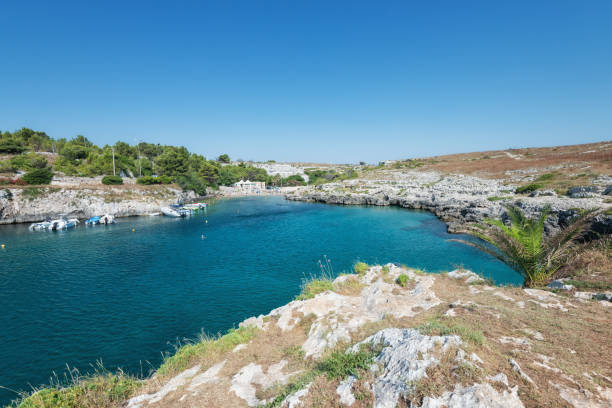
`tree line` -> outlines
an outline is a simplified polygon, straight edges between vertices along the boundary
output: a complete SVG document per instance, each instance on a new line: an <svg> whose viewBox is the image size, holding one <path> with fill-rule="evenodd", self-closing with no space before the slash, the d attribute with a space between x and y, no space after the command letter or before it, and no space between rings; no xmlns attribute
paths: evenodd
<svg viewBox="0 0 612 408"><path fill-rule="evenodd" d="M62 138L54 139L44 132L23 128L12 133L8 131L0 132L0 154L9 154L10 158L0 161L0 172L13 172L18 170L31 171L35 169L46 169L72 176L89 177L124 173L130 176L142 178L142 184L176 183L185 190L192 190L201 195L205 194L207 188L216 188L221 185L228 186L242 179L267 182L273 181L265 170L244 163L232 164L228 155L224 154L215 159L210 160L201 155L191 152L183 146L162 145L143 142L133 145L120 141L112 145L98 146L82 135L69 139ZM47 157L42 152L58 153L50 164Z"/></svg>

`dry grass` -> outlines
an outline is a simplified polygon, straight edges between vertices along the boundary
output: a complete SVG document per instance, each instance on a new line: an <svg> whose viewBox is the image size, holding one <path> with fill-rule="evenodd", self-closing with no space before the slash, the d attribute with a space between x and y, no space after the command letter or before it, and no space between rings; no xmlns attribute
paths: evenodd
<svg viewBox="0 0 612 408"><path fill-rule="evenodd" d="M76 370L70 370L70 376L64 383L57 380L45 388L37 389L30 393L22 393L21 399L11 404L12 407L23 408L110 408L118 406L141 386L142 382L136 378L125 374L120 371L113 373L108 372L101 365L96 368L96 373L88 376L81 376Z"/></svg>
<svg viewBox="0 0 612 408"><path fill-rule="evenodd" d="M558 176L558 182L567 182L566 186L584 183L578 175L612 174L612 141L587 144L555 147L510 149L503 151L490 151L447 155L423 159L424 165L420 168L424 170L435 170L445 173L462 173L487 178L507 178L506 171L523 170L534 170L533 174L539 175L555 171Z"/></svg>
<svg viewBox="0 0 612 408"><path fill-rule="evenodd" d="M579 289L596 290L612 290L612 238L606 237L583 245L576 253L569 263L556 273L556 278L570 278L573 282L569 282Z"/></svg>

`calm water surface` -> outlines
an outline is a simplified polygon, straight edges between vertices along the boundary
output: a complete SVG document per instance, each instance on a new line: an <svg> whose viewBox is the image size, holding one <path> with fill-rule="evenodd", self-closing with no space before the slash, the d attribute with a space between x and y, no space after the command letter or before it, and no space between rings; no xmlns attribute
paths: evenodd
<svg viewBox="0 0 612 408"><path fill-rule="evenodd" d="M500 283L521 283L518 275L501 263L471 247L449 241L444 225L431 214L392 207L345 207L287 201L274 197L224 200L210 206L207 215L183 219L160 217L123 218L114 226L79 227L66 232L30 232L25 225L0 226L0 243L7 245L0 253L0 386L18 390L48 382L54 371L62 378L67 364L86 373L98 359L109 369L120 367L134 373L145 373L160 364L162 352L171 350L178 340L196 337L200 332L215 333L229 329L247 317L267 312L292 300L299 292L302 278L319 273L318 261L327 255L336 274L348 270L358 260L370 263L397 262L431 271L447 271L460 264ZM9 402L16 394L0 388L0 405Z"/></svg>

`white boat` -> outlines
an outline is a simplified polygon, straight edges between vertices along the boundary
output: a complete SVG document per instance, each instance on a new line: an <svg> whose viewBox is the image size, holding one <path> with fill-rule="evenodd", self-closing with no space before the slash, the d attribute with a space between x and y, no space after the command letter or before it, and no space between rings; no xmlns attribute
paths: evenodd
<svg viewBox="0 0 612 408"><path fill-rule="evenodd" d="M51 224L50 222L37 222L39 223L34 223L30 225L29 229L32 231L40 231L49 229L49 228Z"/></svg>
<svg viewBox="0 0 612 408"><path fill-rule="evenodd" d="M161 210L162 214L166 216L173 217L183 217L186 216L182 214L178 211L172 208L168 207L162 207Z"/></svg>
<svg viewBox="0 0 612 408"><path fill-rule="evenodd" d="M207 207L207 204L205 203L193 203L189 204L185 204L183 207L183 208L196 211Z"/></svg>
<svg viewBox="0 0 612 408"><path fill-rule="evenodd" d="M115 218L114 216L109 214L106 214L100 217L100 224L108 225L111 224L115 223Z"/></svg>
<svg viewBox="0 0 612 408"><path fill-rule="evenodd" d="M54 231L59 230L63 230L75 227L79 222L78 219L71 219L59 218L61 219L53 220L51 221L49 226L48 229Z"/></svg>

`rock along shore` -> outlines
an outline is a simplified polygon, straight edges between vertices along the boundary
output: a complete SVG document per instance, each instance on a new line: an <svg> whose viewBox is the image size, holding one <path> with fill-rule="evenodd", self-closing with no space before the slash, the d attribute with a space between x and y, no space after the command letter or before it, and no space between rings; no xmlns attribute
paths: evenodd
<svg viewBox="0 0 612 408"><path fill-rule="evenodd" d="M486 218L504 218L504 205L514 203L530 215L538 213L546 206L551 206L551 216L547 222L546 229L549 233L557 229L581 210L611 206L604 203L604 194L594 194L587 198L574 198L557 196L552 192L546 193L550 195L535 194L531 197L514 194L514 186L504 185L500 180L491 180L462 175L444 175L434 172L423 172L413 171L405 172L381 171L376 179L361 178L314 186L303 187L285 197L290 200L347 205L374 205L381 206L396 205L404 208L430 211L447 224L448 232L461 233L466 223L480 222ZM599 233L612 233L612 217L601 215L592 228Z"/></svg>
<svg viewBox="0 0 612 408"><path fill-rule="evenodd" d="M159 212L161 207L181 200L185 201L197 198L193 192L186 193L177 188L165 186L148 186L126 185L124 186L96 186L56 187L52 186L0 189L0 224L22 223L43 221L48 218L53 219L63 215L68 217L85 218L103 214L112 214L117 217L143 215Z"/></svg>

